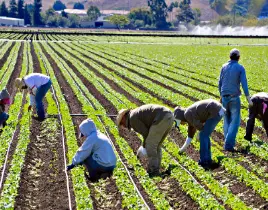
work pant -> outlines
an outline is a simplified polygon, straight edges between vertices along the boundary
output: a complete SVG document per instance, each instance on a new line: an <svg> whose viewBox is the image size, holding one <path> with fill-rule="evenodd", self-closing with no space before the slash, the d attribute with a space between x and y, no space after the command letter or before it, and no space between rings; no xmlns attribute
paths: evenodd
<svg viewBox="0 0 268 210"><path fill-rule="evenodd" d="M113 173L114 168L115 170L115 166L106 167L101 165L96 161L93 158L91 154L84 162L85 166L86 165L88 172L89 170L90 180L92 181L96 181L100 179L101 178L105 178L110 177Z"/></svg>
<svg viewBox="0 0 268 210"><path fill-rule="evenodd" d="M9 116L6 112L2 112L0 115L0 126L2 127L3 126L4 127L7 120L8 120Z"/></svg>
<svg viewBox="0 0 268 210"><path fill-rule="evenodd" d="M226 113L224 119L224 132L225 142L224 149L227 150L233 150L236 142L236 135L237 135L240 124L241 117L240 116L241 103L240 98L239 96L235 97L230 96L226 97L222 97L222 100L223 106L226 110Z"/></svg>
<svg viewBox="0 0 268 210"><path fill-rule="evenodd" d="M203 129L201 130L199 134L200 144L200 158L199 163L202 165L210 164L212 162L211 153L211 145L210 136L213 131L222 118L223 117L218 114L216 117L209 119L205 122Z"/></svg>
<svg viewBox="0 0 268 210"><path fill-rule="evenodd" d="M46 119L45 118L45 114L44 110L43 101L42 101L49 89L50 89L51 85L51 81L50 79L47 83L39 87L37 90L35 98L36 104L37 114L40 120Z"/></svg>
<svg viewBox="0 0 268 210"><path fill-rule="evenodd" d="M145 147L147 151L148 159L148 171L149 175L158 175L161 164L162 155L161 148L162 143L171 129L174 122L174 117L172 113L172 112L166 114L162 120L157 124L151 126L149 130L149 133L145 141Z"/></svg>

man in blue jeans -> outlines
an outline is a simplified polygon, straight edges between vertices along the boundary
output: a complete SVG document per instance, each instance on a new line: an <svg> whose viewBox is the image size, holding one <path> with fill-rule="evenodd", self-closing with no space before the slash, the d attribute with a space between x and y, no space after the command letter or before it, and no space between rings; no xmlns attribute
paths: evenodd
<svg viewBox="0 0 268 210"><path fill-rule="evenodd" d="M45 118L45 113L43 103L43 99L50 88L51 86L51 82L50 77L39 73L32 73L22 78L17 78L15 81L15 86L21 90L26 89L27 89L30 94L30 104L28 108L29 112L35 104L37 110L38 120L44 120Z"/></svg>
<svg viewBox="0 0 268 210"><path fill-rule="evenodd" d="M179 124L183 124L188 123L188 136L183 146L181 147L180 152L184 152L191 142L195 134L196 130L200 131L199 135L200 145L200 157L199 164L206 169L211 169L218 165L212 162L211 153L211 147L210 136L216 126L222 118L225 113L225 110L219 102L215 100L211 99L203 100L197 102L193 104L189 107L185 109L180 107L176 107L174 111L174 115L177 126L179 126Z"/></svg>
<svg viewBox="0 0 268 210"><path fill-rule="evenodd" d="M82 122L79 127L80 132L80 138L85 138L85 140L74 156L71 164L67 166L67 171L72 169L78 165L85 164L89 172L91 182L92 181L97 181L101 178L106 178L111 176L116 166L116 156L110 141L109 140L106 135L98 131L94 123L91 119L87 119Z"/></svg>
<svg viewBox="0 0 268 210"><path fill-rule="evenodd" d="M226 113L224 119L224 135L225 141L224 150L234 152L234 148L236 141L236 137L240 124L241 117L240 116L241 103L240 98L241 93L240 88L240 83L241 83L243 90L249 104L249 107L254 106L250 98L247 81L246 74L244 67L238 63L240 57L240 53L238 49L232 49L230 52L230 60L225 64L223 66L221 70L218 86L223 106L226 110Z"/></svg>

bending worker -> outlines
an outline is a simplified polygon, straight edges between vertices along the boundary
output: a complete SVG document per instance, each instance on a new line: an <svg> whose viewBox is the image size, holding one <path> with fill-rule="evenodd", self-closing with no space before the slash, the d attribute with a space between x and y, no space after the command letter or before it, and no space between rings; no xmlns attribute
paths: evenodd
<svg viewBox="0 0 268 210"><path fill-rule="evenodd" d="M106 135L98 131L94 123L91 119L87 119L82 122L79 127L80 133L80 138L84 138L85 140L82 145L78 150L72 160L72 164L67 166L67 171L70 170L76 166L81 164L85 164L89 172L91 182L92 181L96 181L102 178L106 178L111 176L116 166L116 156L109 140Z"/></svg>
<svg viewBox="0 0 268 210"><path fill-rule="evenodd" d="M45 113L43 103L43 99L50 88L51 86L51 82L50 77L47 76L39 73L32 73L22 78L17 78L15 81L15 86L20 89L23 90L23 89L27 89L30 94L30 104L28 108L28 111L30 111L34 105L36 106L38 118L40 120L44 120L45 118Z"/></svg>
<svg viewBox="0 0 268 210"><path fill-rule="evenodd" d="M252 102L253 102L253 106L249 108L249 116L246 127L246 135L243 137L247 140L251 141L252 139L252 135L254 128L255 122L255 118L257 118L262 121L263 126L266 131L267 137L268 135L268 93L261 92L261 93L254 94L251 98Z"/></svg>
<svg viewBox="0 0 268 210"><path fill-rule="evenodd" d="M120 127L124 127L129 129L133 128L137 132L141 134L144 138L143 147L141 146L138 151L138 157L148 157L148 172L150 176L154 176L159 175L160 166L162 157L161 148L162 143L171 129L174 121L174 117L171 111L167 108L163 106L157 105L149 104L138 107L132 110L126 109L120 110L120 111L117 117L117 125Z"/></svg>
<svg viewBox="0 0 268 210"><path fill-rule="evenodd" d="M188 123L188 136L184 144L180 150L180 152L184 152L191 142L196 132L196 129L200 131L199 135L200 145L200 157L199 164L206 169L213 167L214 163L212 163L211 152L211 147L210 136L213 131L222 118L225 112L225 110L221 104L217 101L212 99L205 100L199 101L185 109L180 107L176 107L174 111L174 116L178 127L180 123L183 124Z"/></svg>
<svg viewBox="0 0 268 210"><path fill-rule="evenodd" d="M230 61L222 66L220 75L218 88L220 93L221 99L223 105L226 110L226 114L224 118L224 133L225 141L224 150L234 152L234 148L236 141L236 137L240 124L241 117L240 116L241 103L240 98L241 93L240 90L240 83L242 84L242 88L250 106L254 105L250 99L247 81L246 74L244 67L238 63L240 56L240 52L236 49L232 49L230 52Z"/></svg>
<svg viewBox="0 0 268 210"><path fill-rule="evenodd" d="M10 103L10 96L7 90L5 89L0 92L0 129L1 129L6 126L6 121L8 120L9 116L5 111L5 105L9 105Z"/></svg>

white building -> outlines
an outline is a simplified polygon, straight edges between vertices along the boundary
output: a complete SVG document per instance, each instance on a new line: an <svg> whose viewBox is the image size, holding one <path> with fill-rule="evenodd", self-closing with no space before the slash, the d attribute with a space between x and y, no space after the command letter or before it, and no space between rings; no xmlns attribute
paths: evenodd
<svg viewBox="0 0 268 210"><path fill-rule="evenodd" d="M13 18L0 16L0 26L24 26L24 19Z"/></svg>

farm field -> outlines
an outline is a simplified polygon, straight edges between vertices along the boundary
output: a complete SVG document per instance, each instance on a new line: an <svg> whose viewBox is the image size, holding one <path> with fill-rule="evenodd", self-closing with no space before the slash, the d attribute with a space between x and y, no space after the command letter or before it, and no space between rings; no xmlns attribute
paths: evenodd
<svg viewBox="0 0 268 210"><path fill-rule="evenodd" d="M178 105L186 107L198 100L210 98L219 99L217 84L221 66L228 61L229 51L236 46L241 52L241 63L246 68L250 94L268 90L267 80L268 58L268 39L187 38L94 36L37 34L21 34L8 32L0 34L0 89L7 88L12 98L12 103L8 109L9 117L8 124L1 133L0 162L0 209L238 209L268 209L268 139L260 122L256 122L252 143L247 142L244 138L247 114L247 102L245 96L241 95L242 105L242 120L237 139L237 148L242 152L233 154L223 151L223 120L219 124L212 135L212 153L214 161L220 161L220 167L211 171L206 171L198 165L199 153L199 142L195 138L185 154L178 154L179 147L183 145L187 134L187 127L183 125L180 132L173 128L164 143L161 171L166 172L166 176L150 178L146 171L146 163L136 158L136 152L143 140L140 135L132 131L118 131L114 118L107 117L106 114L117 114L121 108L134 108L143 104L152 103L165 105L172 110ZM74 117L69 114L85 113L95 122L99 130L107 134L113 143L118 160L113 177L94 183L88 181L84 167L76 167L70 173L65 171L66 164L71 163L72 158L82 142L78 137L78 126L86 117ZM14 80L32 72L39 72L50 76L53 86L45 100L45 106L49 115L54 116L60 114L59 117L51 117L42 122L35 120L27 110L29 99L25 92L18 92L14 87Z"/></svg>

